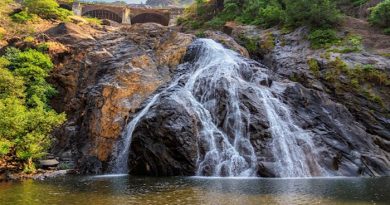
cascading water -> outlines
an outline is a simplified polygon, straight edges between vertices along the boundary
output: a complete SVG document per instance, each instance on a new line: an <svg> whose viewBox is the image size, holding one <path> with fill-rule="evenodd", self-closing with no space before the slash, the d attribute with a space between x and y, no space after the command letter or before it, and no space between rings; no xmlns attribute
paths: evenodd
<svg viewBox="0 0 390 205"><path fill-rule="evenodd" d="M253 111L257 113L264 113L269 124L269 130L272 136L272 153L274 168L277 175L281 177L305 177L324 174L320 167L315 160L314 146L310 136L293 122L289 108L274 95L273 88L258 82L262 80L268 80L267 75L258 69L255 73L246 72L253 69L249 60L244 58L232 50L226 49L221 45L210 39L201 39L194 42L195 55L191 62L181 66L186 72L180 74L180 78L171 83L169 87L153 97L145 107L128 125L118 148L117 157L114 166L114 172L122 173L127 171L127 160L133 132L140 120L159 99L162 93L166 92L177 103L185 107L186 111L196 116L201 126L198 138L199 145L196 174L200 176L256 176L258 162L254 147L252 146L249 128ZM249 99L251 107L246 106L242 99L245 92L251 92Z"/></svg>

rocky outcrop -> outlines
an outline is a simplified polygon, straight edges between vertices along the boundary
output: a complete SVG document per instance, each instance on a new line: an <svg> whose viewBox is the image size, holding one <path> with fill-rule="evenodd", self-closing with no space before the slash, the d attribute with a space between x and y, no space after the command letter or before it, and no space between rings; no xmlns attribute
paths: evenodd
<svg viewBox="0 0 390 205"><path fill-rule="evenodd" d="M139 24L129 27L124 26L95 28L84 28L71 24L63 24L47 32L49 37L62 43L68 48L56 58L57 66L50 78L61 94L52 100L55 110L66 112L69 119L63 127L55 133L57 140L53 151L57 153L72 152L82 173L99 173L108 170L114 147L120 138L125 125L147 104L152 94L161 92L175 79L181 77L176 86L161 94L160 98L141 119L134 130L128 164L132 174L159 176L194 175L201 159L205 159L210 145L204 141L203 123L195 104L178 93L180 88L184 86L197 51L193 48L187 51L187 47L193 42L194 36L176 32L173 28L160 26L156 24ZM390 67L389 59L373 52L339 53L311 49L305 37L307 31L304 27L286 35L275 29L261 30L255 27L233 25L229 32L236 41L243 45L250 45L249 52L227 35L212 31L205 32L206 37L214 39L245 56L250 55L264 64L245 59L236 64L239 68L237 89L238 109L244 114L242 120L256 159L256 175L267 177L281 176L277 165L278 159L273 148L273 127L267 114L267 109L258 99L260 95L252 90L262 88L270 92L271 99L281 101L275 109L281 119L289 120L282 108L288 105L293 123L286 127L298 135L303 132L308 134L313 143L297 139L296 146L305 151L311 175L316 176L323 174L349 176L364 176L390 175L390 161L389 86L382 78L388 74ZM234 139L234 126L226 108L232 103L228 96L230 83L224 79L215 84L216 92L209 96L219 99L204 102L204 108L209 109L216 127L222 130L229 140ZM357 74L353 75L365 90L359 90L351 81L351 70L360 65L370 64L375 73L380 75L362 82ZM237 150L248 163L251 159L251 151L243 140ZM225 143L219 133L215 133L217 149L224 149ZM209 176L213 167L207 161L202 173ZM205 98L204 90L198 88L197 99ZM207 77L198 80L204 84L211 82ZM374 93L358 92L370 90Z"/></svg>
<svg viewBox="0 0 390 205"><path fill-rule="evenodd" d="M172 75L189 45L193 41L193 36L179 33L167 27L160 26L156 24L141 24L129 27L118 27L109 32L104 28L100 30L88 30L73 24L66 23L48 31L48 35L70 48L71 53L59 58L57 64L58 65L51 76L51 80L56 86L60 93L52 102L54 109L67 113L68 120L62 128L56 132L57 141L53 151L59 153L71 150L82 172L87 173L95 173L102 172L107 164L114 145L126 124L128 116L137 109L143 101L161 85L170 80Z"/></svg>
<svg viewBox="0 0 390 205"><path fill-rule="evenodd" d="M319 79L316 86L310 86L286 79L286 73L276 70L283 67L278 64L271 70L252 61L248 62L240 67L242 78L249 82L258 82L259 89L270 89L275 97L282 100L291 110L291 116L295 124L303 130L288 127L297 133L293 135L299 135L303 132L307 133L314 145L303 139L297 141L299 149L303 149L306 155L302 160L313 158L315 160L308 160L309 171L312 176L368 176L389 175L390 155L388 148L389 142L387 134L388 128L388 121L375 121L375 119L361 119L341 98L336 98L326 92L326 87ZM190 102L180 96L180 86L185 86L180 83L177 87L162 95L138 124L133 134L129 164L131 169L130 173L155 176L188 175L195 175L199 158L206 153L208 145L201 141L204 125L196 110ZM242 83L237 89L239 100L239 108L243 116L250 116L249 119L243 117L243 121L257 158L257 175L265 177L278 177L281 171L276 165L276 155L272 147L274 135L267 113L268 108L264 105L259 107L258 93L248 88L248 84ZM218 101L205 102L204 106L208 109L216 126L234 140L233 130L229 130L229 118L227 108L231 102L227 99L229 87L224 87L221 81L215 94ZM277 107L275 112L288 122L287 112L281 111L285 108ZM200 89L198 99L205 98L207 91ZM376 125L378 129L374 133L366 124ZM293 58L281 58L277 63L286 63ZM215 140L217 147L225 147L221 140ZM293 64L288 62L288 66L294 66L304 65L297 62ZM184 101L179 103L178 97ZM294 123L287 126L295 127ZM209 176L211 173L202 173ZM386 120L386 115L381 117ZM300 71L297 67L294 71ZM183 72L178 74L184 76ZM284 131L287 136L291 136ZM219 135L215 133L215 138Z"/></svg>
<svg viewBox="0 0 390 205"><path fill-rule="evenodd" d="M316 50L310 48L310 44L305 37L308 32L306 28L301 28L285 35L277 29L262 30L253 26L229 26L229 30L234 38L244 46L249 38L256 42L257 49L251 52L252 57L258 59L283 78L287 78L300 83L286 89L284 96L286 103L293 107L295 116L304 128L314 133L315 140L322 151L322 156L327 159L324 166L332 167L337 170L343 175L378 175L389 174L389 161L390 125L389 121L390 111L390 88L388 83L379 83L368 77L374 72L385 79L389 79L390 71L390 59L380 54L390 52L387 44L389 37L373 32L366 23L349 17L346 21L353 23L341 28L344 32L339 35L359 35L363 37L363 50L352 52L340 52L322 49ZM360 79L357 74L362 67L373 71L366 71L364 79ZM353 85L353 80L357 81L359 85ZM377 39L381 39L379 44Z"/></svg>

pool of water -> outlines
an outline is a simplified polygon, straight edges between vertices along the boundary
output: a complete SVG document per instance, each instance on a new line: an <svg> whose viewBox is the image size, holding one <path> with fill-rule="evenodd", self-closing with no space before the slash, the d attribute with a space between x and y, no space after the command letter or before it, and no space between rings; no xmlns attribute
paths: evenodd
<svg viewBox="0 0 390 205"><path fill-rule="evenodd" d="M105 176L65 177L41 181L30 180L22 182L0 183L0 205L17 204L27 205L32 204L42 205L51 204L68 205L77 204L100 205L145 204L235 204L239 205L264 204L390 204L390 177L372 178L318 178L296 179L272 179L250 178L205 178L189 177L155 178L135 177L123 175L109 175Z"/></svg>

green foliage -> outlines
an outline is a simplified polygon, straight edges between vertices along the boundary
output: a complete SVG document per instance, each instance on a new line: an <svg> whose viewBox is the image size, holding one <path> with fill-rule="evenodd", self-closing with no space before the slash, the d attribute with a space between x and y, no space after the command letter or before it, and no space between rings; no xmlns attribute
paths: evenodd
<svg viewBox="0 0 390 205"><path fill-rule="evenodd" d="M312 71L315 76L319 76L320 74L320 68L318 63L316 59L311 58L311 59L308 60L309 69Z"/></svg>
<svg viewBox="0 0 390 205"><path fill-rule="evenodd" d="M350 34L345 37L342 42L340 42L339 46L341 46L341 48L336 48L329 51L333 51L331 52L345 53L358 52L363 50L362 39L362 37L358 35Z"/></svg>
<svg viewBox="0 0 390 205"><path fill-rule="evenodd" d="M11 16L12 20L17 23L25 23L33 19L34 17L34 15L29 13L26 11L23 11L16 13L12 15Z"/></svg>
<svg viewBox="0 0 390 205"><path fill-rule="evenodd" d="M21 51L14 48L9 48L3 57L0 57L0 147L0 155L13 154L20 160L24 162L24 172L33 172L35 168L33 160L44 156L51 143L50 134L54 128L62 124L65 120L65 115L56 113L47 103L48 99L55 91L53 87L47 83L45 79L53 66L48 56L32 49L25 51Z"/></svg>
<svg viewBox="0 0 390 205"><path fill-rule="evenodd" d="M66 20L68 16L72 15L72 12L62 8L60 8L58 3L54 0L24 0L22 3L23 7L24 5L24 10L30 14L35 14L45 19L53 19Z"/></svg>
<svg viewBox="0 0 390 205"><path fill-rule="evenodd" d="M42 52L40 53L45 53L49 51L49 49L50 45L47 43L41 43L36 46L37 51Z"/></svg>
<svg viewBox="0 0 390 205"><path fill-rule="evenodd" d="M24 90L25 92L24 82L22 78L14 75L13 74L12 72L5 68L3 68L0 64L0 83L1 81L0 88L0 97L1 99L13 96L18 98L22 98L25 97Z"/></svg>
<svg viewBox="0 0 390 205"><path fill-rule="evenodd" d="M204 32L205 31L198 31L195 33L196 37L201 38L205 38L206 36Z"/></svg>
<svg viewBox="0 0 390 205"><path fill-rule="evenodd" d="M208 23L205 25L213 27L220 27L227 21L235 20L245 24L249 24L260 25L267 28L282 24L291 27L305 26L318 27L329 27L337 23L340 18L340 14L335 5L335 2L331 0L253 0L242 1L230 0L225 0L224 5L224 9L219 13ZM205 22L209 21L209 18L201 18L210 14L210 12L205 1L201 0L197 1L195 15L196 16Z"/></svg>
<svg viewBox="0 0 390 205"><path fill-rule="evenodd" d="M311 43L311 47L315 49L324 48L328 48L335 44L339 43L339 39L335 30L331 29L318 29L311 31L312 32L308 35L308 39Z"/></svg>
<svg viewBox="0 0 390 205"><path fill-rule="evenodd" d="M85 21L86 19L88 23L94 25L102 25L102 20L97 18L88 17L84 17Z"/></svg>
<svg viewBox="0 0 390 205"><path fill-rule="evenodd" d="M55 89L51 85L47 83L45 79L48 75L49 72L53 67L50 57L36 50L30 49L26 51L22 52L19 50L14 48L12 49L8 49L5 56L10 61L9 68L13 70L14 74L19 77L23 78L24 81L27 88L26 91L28 101L26 102L30 105L37 105L41 103L47 103L48 99L56 93Z"/></svg>
<svg viewBox="0 0 390 205"><path fill-rule="evenodd" d="M250 53L257 52L255 51L259 48L257 44L258 40L259 39L254 38L250 38L244 35L239 35L240 42Z"/></svg>
<svg viewBox="0 0 390 205"><path fill-rule="evenodd" d="M384 32L386 35L390 35L390 27L385 29L384 28Z"/></svg>
<svg viewBox="0 0 390 205"><path fill-rule="evenodd" d="M384 0L384 1L378 4L374 7L372 8L371 13L369 17L369 20L372 24L382 28L389 28L390 26L390 0Z"/></svg>
<svg viewBox="0 0 390 205"><path fill-rule="evenodd" d="M351 0L352 4L356 6L359 6L364 4L367 3L368 0Z"/></svg>
<svg viewBox="0 0 390 205"><path fill-rule="evenodd" d="M258 19L253 23L260 25L267 28L275 25L277 25L284 22L285 16L285 12L280 6L276 5L268 5L264 8L260 8L259 13Z"/></svg>
<svg viewBox="0 0 390 205"><path fill-rule="evenodd" d="M308 25L314 27L329 27L337 23L340 19L340 14L336 7L334 1L330 0L285 0L286 10L286 24L295 27L304 25Z"/></svg>
<svg viewBox="0 0 390 205"><path fill-rule="evenodd" d="M209 27L216 29L223 27L225 24L226 20L223 20L225 19L218 17L213 18L211 21L210 21L205 24L206 25ZM200 28L200 26L197 27Z"/></svg>
<svg viewBox="0 0 390 205"><path fill-rule="evenodd" d="M358 65L354 67L350 67L344 62L340 58L336 58L335 60L330 62L327 66L329 68L323 77L327 81L334 85L336 89L341 89L353 91L357 93L361 94L369 100L373 102L377 103L382 106L384 105L381 97L376 94L371 88L375 86L390 86L390 80L389 76L385 72L378 69L374 66L369 64L367 65Z"/></svg>
<svg viewBox="0 0 390 205"><path fill-rule="evenodd" d="M271 51L275 46L275 38L273 34L274 33L269 32L268 33L267 32L261 40L261 43L260 48L264 50Z"/></svg>

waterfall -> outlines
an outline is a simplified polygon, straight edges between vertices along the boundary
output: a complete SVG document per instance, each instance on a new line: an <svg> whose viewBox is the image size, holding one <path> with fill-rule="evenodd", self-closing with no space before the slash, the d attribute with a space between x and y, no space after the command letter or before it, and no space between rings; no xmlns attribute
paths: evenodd
<svg viewBox="0 0 390 205"><path fill-rule="evenodd" d="M180 67L186 71L180 74L180 82L176 80L170 84L168 88L155 95L144 108L133 119L127 126L122 139L114 166L114 171L118 173L127 172L127 160L133 132L137 124L149 111L153 104L158 103L161 93L167 92L175 102L185 107L186 111L196 116L201 126L198 138L199 143L196 175L201 176L256 176L258 160L251 139L251 135L249 131L253 110L264 115L269 124L269 130L272 136L271 148L275 172L281 177L307 177L317 173L323 174L321 169L315 160L316 156L314 145L309 134L295 124L288 106L274 94L276 89L258 82L268 80L267 75L258 69L254 68L250 60L244 58L235 52L225 48L221 44L209 39L199 39L192 45L194 54L192 61ZM242 94L251 92L248 101L254 106L250 108L242 102ZM257 71L251 73L253 69Z"/></svg>

